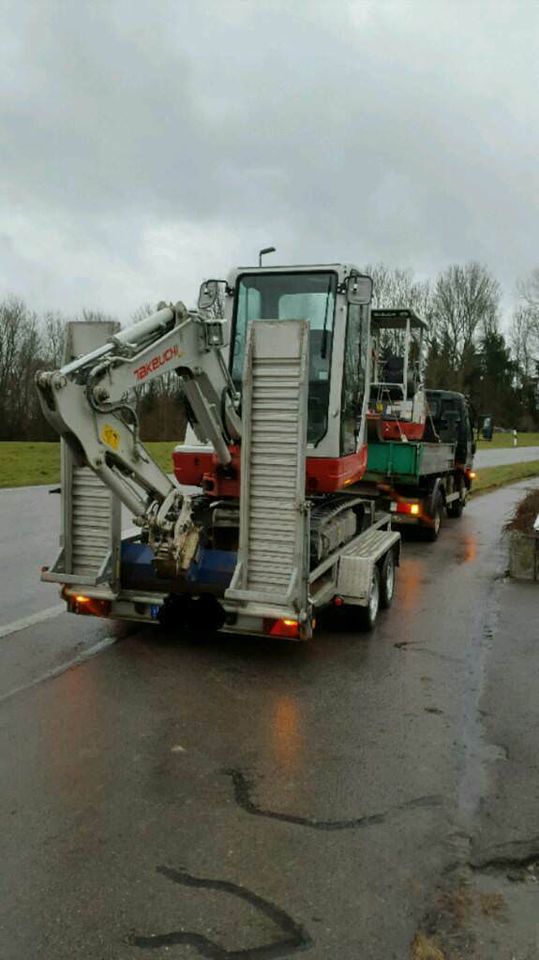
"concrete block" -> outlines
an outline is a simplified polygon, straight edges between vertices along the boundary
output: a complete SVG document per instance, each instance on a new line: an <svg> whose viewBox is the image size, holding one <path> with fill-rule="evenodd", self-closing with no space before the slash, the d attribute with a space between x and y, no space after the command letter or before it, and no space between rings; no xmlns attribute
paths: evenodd
<svg viewBox="0 0 539 960"><path fill-rule="evenodd" d="M510 530L509 535L509 575L515 579L528 580L539 582L539 536L526 534L516 530Z"/></svg>

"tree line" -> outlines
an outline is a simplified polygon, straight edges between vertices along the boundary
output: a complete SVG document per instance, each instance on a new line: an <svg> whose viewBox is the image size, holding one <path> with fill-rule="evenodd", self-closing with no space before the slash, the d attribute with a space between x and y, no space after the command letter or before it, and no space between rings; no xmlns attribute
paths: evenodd
<svg viewBox="0 0 539 960"><path fill-rule="evenodd" d="M499 426L528 430L539 427L539 267L517 284L515 305L507 329L502 329L501 287L495 276L484 266L475 262L451 265L431 280L418 280L411 270L394 268L382 263L366 265L363 270L373 278L373 306L381 308L411 307L428 324L426 370L427 386L466 392L479 414L491 415ZM42 416L34 386L35 373L39 370L57 368L62 364L67 319L104 321L115 319L100 312L86 310L73 319L51 311L39 315L15 295L0 301L0 440L52 440L57 438ZM183 438L186 422L181 387L177 377L171 374L136 389L136 403L142 438L148 440L176 440ZM133 315L131 323L150 313L152 309L146 304Z"/></svg>
<svg viewBox="0 0 539 960"><path fill-rule="evenodd" d="M69 317L52 311L40 316L15 295L0 301L0 440L44 441L57 440L57 434L49 425L42 414L34 384L37 371L57 369L63 364L66 328L69 320L106 322L117 319L100 311L83 310L79 317ZM135 389L135 403L142 440L167 440L184 439L186 419L180 382L177 376L172 373ZM135 322L154 312L149 305L144 305L132 315L130 322Z"/></svg>
<svg viewBox="0 0 539 960"><path fill-rule="evenodd" d="M502 329L502 295L500 283L486 267L476 262L451 265L432 280L418 281L411 270L392 269L384 264L367 265L364 271L373 277L373 305L380 308L411 307L428 324L426 368L426 384L430 388L456 390L469 396L478 415L491 415L498 426L530 431L539 426L539 267L517 284L515 305L506 330Z"/></svg>

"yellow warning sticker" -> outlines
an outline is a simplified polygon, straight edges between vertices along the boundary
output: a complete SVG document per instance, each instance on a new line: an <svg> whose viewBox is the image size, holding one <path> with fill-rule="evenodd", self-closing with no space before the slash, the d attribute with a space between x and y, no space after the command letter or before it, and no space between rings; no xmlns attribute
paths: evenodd
<svg viewBox="0 0 539 960"><path fill-rule="evenodd" d="M103 443L104 443L116 451L120 444L120 435L111 425L105 424L102 429L100 437Z"/></svg>

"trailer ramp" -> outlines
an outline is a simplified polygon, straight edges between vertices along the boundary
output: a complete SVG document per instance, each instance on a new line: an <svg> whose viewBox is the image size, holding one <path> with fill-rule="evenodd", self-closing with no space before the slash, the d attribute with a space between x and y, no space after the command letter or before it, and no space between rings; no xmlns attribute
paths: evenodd
<svg viewBox="0 0 539 960"><path fill-rule="evenodd" d="M43 569L41 580L83 587L100 587L102 595L115 596L118 586L121 531L121 502L90 468L78 465L75 455L65 441L61 438L61 524L60 551L51 568ZM68 323L64 362L68 363L102 345L120 328L117 322L84 321Z"/></svg>
<svg viewBox="0 0 539 960"><path fill-rule="evenodd" d="M301 617L306 615L308 595L309 522L305 494L305 461L307 418L309 322L303 320L273 321L255 321L249 326L242 395L242 421L251 426L242 438L239 551L237 565L229 588L225 594L226 607L246 616Z"/></svg>

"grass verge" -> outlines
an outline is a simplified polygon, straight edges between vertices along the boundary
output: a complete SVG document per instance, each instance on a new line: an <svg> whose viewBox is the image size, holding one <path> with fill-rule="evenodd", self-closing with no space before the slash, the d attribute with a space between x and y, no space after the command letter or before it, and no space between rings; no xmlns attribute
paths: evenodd
<svg viewBox="0 0 539 960"><path fill-rule="evenodd" d="M494 433L492 441L488 441L480 439L477 444L477 448L482 450L508 448L513 448L513 437L511 433ZM539 446L539 433L536 432L518 433L518 447Z"/></svg>
<svg viewBox="0 0 539 960"><path fill-rule="evenodd" d="M12 487L60 483L60 444L56 442L7 442L0 442L0 487ZM172 451L176 443L170 442L151 442L146 445L159 466L168 472L172 472Z"/></svg>
<svg viewBox="0 0 539 960"><path fill-rule="evenodd" d="M0 487L12 487L60 483L60 444L53 442L0 442ZM478 471L478 476L474 484L472 494L482 493L519 480L539 476L539 461L533 461L485 468ZM172 454L175 444L171 442L150 442L146 445L159 466L167 472L172 472Z"/></svg>
<svg viewBox="0 0 539 960"><path fill-rule="evenodd" d="M479 469L477 478L473 483L472 496L492 491L497 488L523 479L530 478L539 477L539 460L527 462L503 465Z"/></svg>

